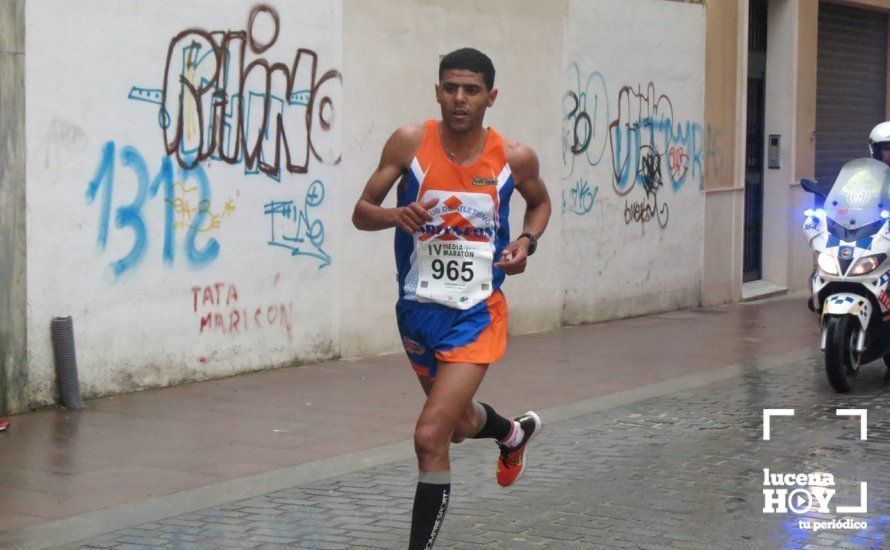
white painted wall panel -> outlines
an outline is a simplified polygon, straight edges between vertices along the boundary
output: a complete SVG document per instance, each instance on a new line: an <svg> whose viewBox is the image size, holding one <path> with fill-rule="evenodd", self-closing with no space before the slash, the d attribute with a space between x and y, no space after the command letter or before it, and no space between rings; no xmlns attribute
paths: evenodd
<svg viewBox="0 0 890 550"><path fill-rule="evenodd" d="M214 377L285 364L398 350L393 307L397 293L391 231L360 233L349 223L353 205L375 165L383 143L396 127L439 116L434 94L439 55L468 44L488 52L496 64L499 96L485 123L537 150L555 213L526 274L506 281L513 333L698 304L701 280L704 18L702 6L655 0L439 2L273 1L256 13L251 34L251 5L235 1L156 2L47 0L26 4L26 75L29 394L33 403L50 403L55 382L49 328L53 316L73 315L82 387L89 396ZM256 143L267 91L272 114L282 113L292 163L274 168L275 132L262 139L262 165L245 157L243 145ZM660 182L646 194L641 161L648 145L655 146ZM217 74L212 45L233 52L252 35L255 42ZM643 107L650 109L663 141L626 143L645 134ZM510 220L514 236L520 232L524 201L516 194ZM669 209L669 219L634 220L656 203ZM274 69L270 84L254 68L241 86L240 74L264 60ZM239 140L237 100L244 99L243 136ZM273 42L273 11L279 31Z"/></svg>
<svg viewBox="0 0 890 550"><path fill-rule="evenodd" d="M640 1L606 0L595 2L571 1L566 32L563 106L561 191L564 237L565 322L579 323L694 305L699 303L701 273L703 200L700 188L703 167L704 43L704 11L701 6L651 0Z"/></svg>
<svg viewBox="0 0 890 550"><path fill-rule="evenodd" d="M337 77L322 81L327 70L342 70L341 4L327 1L271 2L269 9L256 12L250 34L251 6L242 2L114 2L92 0L81 2L44 1L27 3L27 195L30 379L34 401L48 401L53 380L49 322L54 315L73 315L81 382L88 395L225 375L290 362L329 358L337 352L335 329L339 308L336 290L338 191L342 184L339 165L342 89ZM263 101L268 93L273 112L284 112L296 164L306 164L307 135L314 141L305 174L268 168L269 175L249 168L243 146L240 160L219 160L239 142L236 131L212 149L210 125L214 88L224 89L229 101L236 101L244 73L245 135L256 134L262 124ZM228 70L219 71L211 42L222 48L228 31L231 52L239 52L238 32L254 39L245 49L243 69L234 53ZM158 116L169 50L170 64L167 141L173 143L169 172L164 172L165 136ZM193 100L178 108L182 74L197 88L205 88L202 120ZM274 78L268 88L262 68L246 71L251 63L282 63L278 76L296 72L291 98L285 78ZM274 164L274 131L261 150L267 164ZM205 159L188 168L203 135ZM192 28L220 33L202 36L195 32L176 42L177 34ZM180 111L182 115L182 145L174 144ZM307 50L294 70L295 57L300 48ZM224 120L237 130L237 113ZM307 132L306 104L314 109ZM311 57L317 60L313 85Z"/></svg>

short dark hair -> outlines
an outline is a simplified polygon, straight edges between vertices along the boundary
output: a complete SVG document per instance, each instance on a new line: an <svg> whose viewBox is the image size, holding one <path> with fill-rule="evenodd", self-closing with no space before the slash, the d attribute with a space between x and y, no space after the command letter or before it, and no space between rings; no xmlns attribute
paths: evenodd
<svg viewBox="0 0 890 550"><path fill-rule="evenodd" d="M441 58L439 68L439 80L441 80L445 71L454 69L463 70L468 70L472 72L481 73L484 81L489 90L493 89L495 74L495 69L491 60L487 55L473 48L461 48L447 54Z"/></svg>

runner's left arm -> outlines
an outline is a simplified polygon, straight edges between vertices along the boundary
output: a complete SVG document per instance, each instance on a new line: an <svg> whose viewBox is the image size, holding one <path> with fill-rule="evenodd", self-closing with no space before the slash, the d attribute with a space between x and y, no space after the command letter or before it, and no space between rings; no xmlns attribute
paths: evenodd
<svg viewBox="0 0 890 550"><path fill-rule="evenodd" d="M534 151L528 146L514 142L508 146L508 157L513 173L516 189L526 201L526 209L521 233L530 233L539 239L546 227L551 213L551 202L544 182L540 176L538 158ZM501 258L494 266L503 269L506 274L511 275L522 273L526 266L530 241L526 238L521 238L513 241L504 249Z"/></svg>

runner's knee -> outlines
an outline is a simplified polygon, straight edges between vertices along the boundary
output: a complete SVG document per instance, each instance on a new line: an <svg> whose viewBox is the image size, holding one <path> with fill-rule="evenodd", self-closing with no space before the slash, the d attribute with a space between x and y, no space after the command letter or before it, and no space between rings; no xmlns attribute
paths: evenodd
<svg viewBox="0 0 890 550"><path fill-rule="evenodd" d="M438 454L447 451L452 430L442 422L426 421L420 420L415 429L414 438L415 450L419 456L428 456Z"/></svg>

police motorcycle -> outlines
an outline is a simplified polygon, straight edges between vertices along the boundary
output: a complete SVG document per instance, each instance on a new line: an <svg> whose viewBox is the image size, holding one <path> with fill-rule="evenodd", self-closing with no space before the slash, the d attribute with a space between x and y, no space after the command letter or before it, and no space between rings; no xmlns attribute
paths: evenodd
<svg viewBox="0 0 890 550"><path fill-rule="evenodd" d="M801 185L807 191L816 195L816 207L805 211L804 233L815 254L817 267L811 278L812 292L810 307L821 316L821 334L820 347L824 353L826 371L830 385L838 392L848 392L861 365L883 356L886 366L890 366L890 264L890 167L870 157L851 161L844 165L832 186L821 185L813 180L802 179Z"/></svg>

